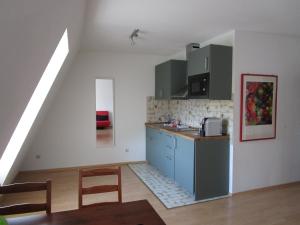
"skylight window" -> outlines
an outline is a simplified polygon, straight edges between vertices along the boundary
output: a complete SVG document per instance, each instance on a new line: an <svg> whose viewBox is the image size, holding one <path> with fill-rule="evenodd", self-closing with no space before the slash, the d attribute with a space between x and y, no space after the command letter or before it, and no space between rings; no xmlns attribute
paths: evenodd
<svg viewBox="0 0 300 225"><path fill-rule="evenodd" d="M32 95L19 121L7 146L0 160L0 184L4 183L23 144L38 114L41 107L45 100L69 52L68 37L68 33L66 29L53 54L38 84Z"/></svg>

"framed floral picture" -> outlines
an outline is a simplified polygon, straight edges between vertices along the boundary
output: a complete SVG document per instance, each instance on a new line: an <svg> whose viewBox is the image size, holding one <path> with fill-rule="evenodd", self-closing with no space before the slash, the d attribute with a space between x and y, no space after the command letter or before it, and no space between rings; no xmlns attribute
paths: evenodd
<svg viewBox="0 0 300 225"><path fill-rule="evenodd" d="M245 74L244 74L241 74L241 98L240 121L240 141L247 141L268 139L272 139L276 138L276 120L277 98L278 76L274 75Z"/></svg>

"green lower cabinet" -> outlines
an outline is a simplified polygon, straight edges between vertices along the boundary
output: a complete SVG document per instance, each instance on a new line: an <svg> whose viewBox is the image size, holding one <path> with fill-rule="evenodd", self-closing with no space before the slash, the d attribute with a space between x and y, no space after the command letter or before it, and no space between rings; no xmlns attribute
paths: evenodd
<svg viewBox="0 0 300 225"><path fill-rule="evenodd" d="M162 159L161 160L162 155L160 153L160 144L161 136L159 132L156 129L148 128L146 130L146 159L150 165L151 165L157 168L161 167L161 163Z"/></svg>
<svg viewBox="0 0 300 225"><path fill-rule="evenodd" d="M204 141L196 141L195 144L196 145L195 152L195 161L196 165L195 170L195 196L196 200L199 200L217 197L228 195L229 191L229 140L206 140Z"/></svg>
<svg viewBox="0 0 300 225"><path fill-rule="evenodd" d="M154 138L153 145L154 149L153 150L153 158L152 165L161 171L163 168L163 160L162 156L163 156L162 152L162 148L161 144L163 141L162 132L154 130L156 131L153 134L153 140Z"/></svg>
<svg viewBox="0 0 300 225"><path fill-rule="evenodd" d="M158 169L163 174L173 180L195 197L195 200L199 200L228 195L229 191L229 139L222 138L213 140L211 139L203 139L195 141L155 129L150 128L146 128L146 158L150 165Z"/></svg>
<svg viewBox="0 0 300 225"><path fill-rule="evenodd" d="M176 138L175 159L174 163L175 173L175 182L187 190L190 194L194 194L194 141L185 138L177 137Z"/></svg>
<svg viewBox="0 0 300 225"><path fill-rule="evenodd" d="M151 165L159 170L160 172L166 176L171 177L169 178L174 179L174 141L174 137L173 136L159 130L154 129L150 128L146 128L146 159L150 165Z"/></svg>
<svg viewBox="0 0 300 225"><path fill-rule="evenodd" d="M174 157L175 141L176 141L174 136L169 134L169 133L162 132L161 148L162 156L162 165L161 172L166 176L174 180Z"/></svg>
<svg viewBox="0 0 300 225"><path fill-rule="evenodd" d="M154 146L153 139L153 131L154 133L153 129L149 128L146 128L146 159L150 165L153 165L153 150Z"/></svg>
<svg viewBox="0 0 300 225"><path fill-rule="evenodd" d="M164 132L150 128L146 128L146 158L149 164L156 168L164 175L172 179L173 180L192 194L194 193L194 141L183 138Z"/></svg>
<svg viewBox="0 0 300 225"><path fill-rule="evenodd" d="M173 181L174 179L174 152L165 150L164 153L163 158L164 156L164 163L163 174L168 177L172 179Z"/></svg>

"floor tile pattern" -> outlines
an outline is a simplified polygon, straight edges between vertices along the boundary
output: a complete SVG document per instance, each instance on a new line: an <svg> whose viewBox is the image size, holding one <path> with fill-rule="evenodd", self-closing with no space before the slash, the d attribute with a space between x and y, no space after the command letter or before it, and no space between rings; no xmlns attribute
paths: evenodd
<svg viewBox="0 0 300 225"><path fill-rule="evenodd" d="M165 206L167 208L172 208L186 205L195 204L201 201L194 201L193 196L188 192L177 184L171 179L163 175L155 168L146 163L138 163L136 164L129 164L129 166L134 172L146 185L155 195Z"/></svg>

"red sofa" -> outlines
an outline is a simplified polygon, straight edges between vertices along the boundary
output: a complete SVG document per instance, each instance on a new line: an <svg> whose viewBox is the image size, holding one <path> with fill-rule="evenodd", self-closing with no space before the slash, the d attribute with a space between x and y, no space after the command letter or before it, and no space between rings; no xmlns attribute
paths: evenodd
<svg viewBox="0 0 300 225"><path fill-rule="evenodd" d="M110 120L109 119L109 112L107 111L96 111L96 126L97 130L99 128L105 128L110 126L111 124Z"/></svg>

